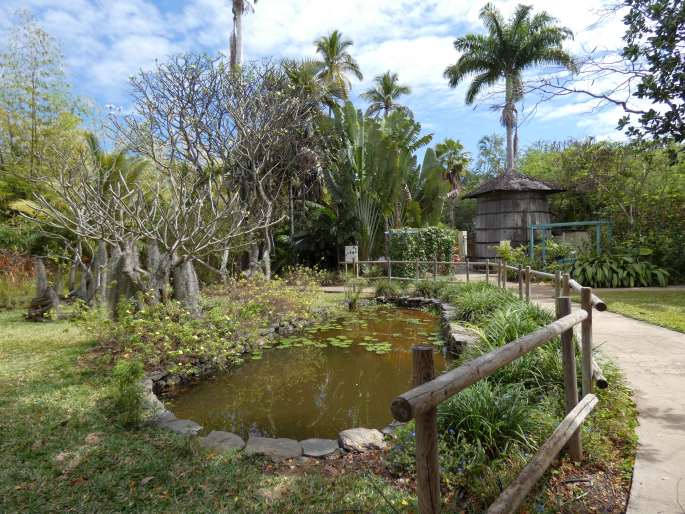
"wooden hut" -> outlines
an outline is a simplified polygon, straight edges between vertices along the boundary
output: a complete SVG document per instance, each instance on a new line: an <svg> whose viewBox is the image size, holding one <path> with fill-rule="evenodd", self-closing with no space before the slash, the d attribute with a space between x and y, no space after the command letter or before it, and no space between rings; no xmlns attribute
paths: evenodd
<svg viewBox="0 0 685 514"><path fill-rule="evenodd" d="M496 257L494 246L499 245L501 241L508 240L514 246L527 245L529 236L527 228L530 224L550 223L548 195L564 190L547 182L514 172L493 178L465 197L477 199L477 211L475 221L475 255L470 256L480 259Z"/></svg>

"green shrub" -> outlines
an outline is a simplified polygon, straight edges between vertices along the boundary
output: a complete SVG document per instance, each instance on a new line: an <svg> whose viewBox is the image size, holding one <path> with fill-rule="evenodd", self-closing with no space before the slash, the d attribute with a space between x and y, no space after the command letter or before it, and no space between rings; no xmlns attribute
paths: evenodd
<svg viewBox="0 0 685 514"><path fill-rule="evenodd" d="M397 281L385 280L380 280L376 282L375 291L375 296L377 297L396 298L400 296L404 293L404 289L401 284Z"/></svg>
<svg viewBox="0 0 685 514"><path fill-rule="evenodd" d="M481 447L488 456L493 457L506 452L511 444L516 444L525 447L529 445L526 435L536 430L535 418L530 414L533 407L529 402L528 392L521 386L514 384L505 385L485 379L474 384L458 394L441 403L438 408L438 425L441 432L454 440L456 447L464 443Z"/></svg>
<svg viewBox="0 0 685 514"><path fill-rule="evenodd" d="M141 382L143 378L144 374L143 364L137 360L126 360L122 359L117 362L112 371L113 380L112 399L112 406L114 417L119 423L125 427L132 427L137 425L142 421L143 411L143 394Z"/></svg>
<svg viewBox="0 0 685 514"><path fill-rule="evenodd" d="M476 323L488 316L498 308L518 300L515 296L509 292L481 282L480 282L446 288L442 297L456 308L458 319L465 322L472 323Z"/></svg>
<svg viewBox="0 0 685 514"><path fill-rule="evenodd" d="M416 296L427 298L441 298L444 292L449 285L443 281L418 281L414 283L414 291Z"/></svg>
<svg viewBox="0 0 685 514"><path fill-rule="evenodd" d="M583 285L590 287L638 287L657 286L666 287L670 273L647 261L641 261L634 257L625 255L606 255L582 257L576 260L572 267L571 273L574 279Z"/></svg>
<svg viewBox="0 0 685 514"><path fill-rule="evenodd" d="M486 353L528 334L553 320L551 314L525 302L518 301L494 311L481 329L481 339L477 344L466 348L463 357L465 361ZM550 389L563 386L563 371L559 348L559 340L556 339L526 354L498 370L490 379L503 384L521 384L528 388Z"/></svg>
<svg viewBox="0 0 685 514"><path fill-rule="evenodd" d="M419 229L398 229L390 231L390 256L392 261L432 261L437 258L437 260L450 262L457 247L457 236L455 230L444 227L427 227ZM416 273L416 264L397 264L392 267L393 276L406 277L414 277Z"/></svg>

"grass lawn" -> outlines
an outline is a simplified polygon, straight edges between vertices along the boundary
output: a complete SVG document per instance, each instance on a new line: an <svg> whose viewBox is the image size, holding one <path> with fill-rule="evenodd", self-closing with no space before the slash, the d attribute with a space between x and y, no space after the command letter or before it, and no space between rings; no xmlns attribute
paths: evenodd
<svg viewBox="0 0 685 514"><path fill-rule="evenodd" d="M670 290L666 289L659 291L609 291L598 293L607 302L609 310L634 318L685 333L685 290Z"/></svg>
<svg viewBox="0 0 685 514"><path fill-rule="evenodd" d="M376 512L393 512L409 508L415 502L408 492L395 487L378 476L364 471L341 473L323 464L292 470L287 467L275 469L262 459L209 453L193 441L150 427L129 431L114 426L101 409L107 395L108 381L103 375L78 365L79 358L92 344L87 334L68 322L30 323L22 320L22 311L0 312L0 453L3 457L0 485L0 512L281 512L316 513L349 510ZM89 440L91 444L86 443L86 435L100 432Z"/></svg>

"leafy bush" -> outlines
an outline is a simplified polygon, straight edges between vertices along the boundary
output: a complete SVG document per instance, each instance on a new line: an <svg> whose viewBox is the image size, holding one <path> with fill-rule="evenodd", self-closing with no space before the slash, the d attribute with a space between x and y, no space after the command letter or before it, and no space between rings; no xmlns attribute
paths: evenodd
<svg viewBox="0 0 685 514"><path fill-rule="evenodd" d="M416 296L427 298L441 298L444 292L450 284L443 281L419 281L414 284L414 292Z"/></svg>
<svg viewBox="0 0 685 514"><path fill-rule="evenodd" d="M616 287L657 286L665 287L668 282L669 272L646 261L641 261L634 257L625 255L606 255L581 257L573 265L571 273L574 279L585 286L594 287Z"/></svg>
<svg viewBox="0 0 685 514"><path fill-rule="evenodd" d="M462 441L468 444L481 446L487 455L493 457L505 452L511 444L528 445L525 434L532 432L536 429L535 421L530 414L531 409L527 392L521 385L513 384L505 385L485 379L480 381L440 404L438 411L438 420L439 430L453 437L457 445Z"/></svg>
<svg viewBox="0 0 685 514"><path fill-rule="evenodd" d="M281 274L281 276L285 284L298 287L308 287L329 285L337 282L336 274L327 270L322 269L317 266L311 267L299 265L286 267Z"/></svg>
<svg viewBox="0 0 685 514"><path fill-rule="evenodd" d="M488 316L498 308L511 303L517 300L515 296L509 292L486 284L481 282L472 282L472 283L456 286L446 287L442 297L456 308L458 320L472 323L476 323Z"/></svg>
<svg viewBox="0 0 685 514"><path fill-rule="evenodd" d="M380 280L376 282L375 291L375 296L377 297L396 298L400 296L404 293L404 289L401 284L397 281L387 280Z"/></svg>
<svg viewBox="0 0 685 514"><path fill-rule="evenodd" d="M135 356L142 361L147 369L164 369L183 377L195 377L208 370L221 369L242 363L242 354L247 351L263 337L263 330L274 324L285 322L303 322L316 316L315 310L322 307L314 288L286 286L281 280L267 280L263 278L233 281L225 286L216 286L206 289L212 292L213 296L204 300L202 318L195 318L177 301L150 305L138 310L133 303L122 304L117 322L97 318L90 320L89 329L94 332L102 332L100 339L106 348L106 355L126 354Z"/></svg>
<svg viewBox="0 0 685 514"><path fill-rule="evenodd" d="M4 308L8 309L22 307L26 307L29 303L35 292L35 286L33 269L33 265L30 258L22 255L11 252L4 252L0 251L0 309Z"/></svg>
<svg viewBox="0 0 685 514"><path fill-rule="evenodd" d="M532 332L552 321L552 315L536 306L521 301L517 301L494 311L481 328L481 339L477 344L466 348L463 356L463 360L468 360L495 349ZM502 384L519 384L529 388L549 389L563 386L563 371L559 348L559 340L556 339L524 355L496 372L490 379Z"/></svg>
<svg viewBox="0 0 685 514"><path fill-rule="evenodd" d="M457 243L457 235L453 229L440 227L428 227L419 229L399 229L390 231L391 248L390 253L391 260L402 261L412 261L416 260L427 261L439 260L451 262ZM392 269L393 276L406 277L413 277L416 273L416 264L395 264Z"/></svg>
<svg viewBox="0 0 685 514"><path fill-rule="evenodd" d="M114 417L125 427L130 427L138 425L141 422L143 414L143 394L141 382L143 378L144 374L143 364L137 360L128 360L122 359L117 362L112 371L113 380L112 397L112 406Z"/></svg>

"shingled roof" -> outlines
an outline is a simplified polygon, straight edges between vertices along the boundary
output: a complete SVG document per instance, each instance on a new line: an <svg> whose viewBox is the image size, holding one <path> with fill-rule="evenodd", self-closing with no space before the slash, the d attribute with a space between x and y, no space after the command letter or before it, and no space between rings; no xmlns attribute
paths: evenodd
<svg viewBox="0 0 685 514"><path fill-rule="evenodd" d="M512 171L512 172L498 176L488 181L469 194L464 198L476 198L491 192L511 191L513 192L538 191L550 194L564 191L564 189L545 181L527 176L527 175Z"/></svg>

